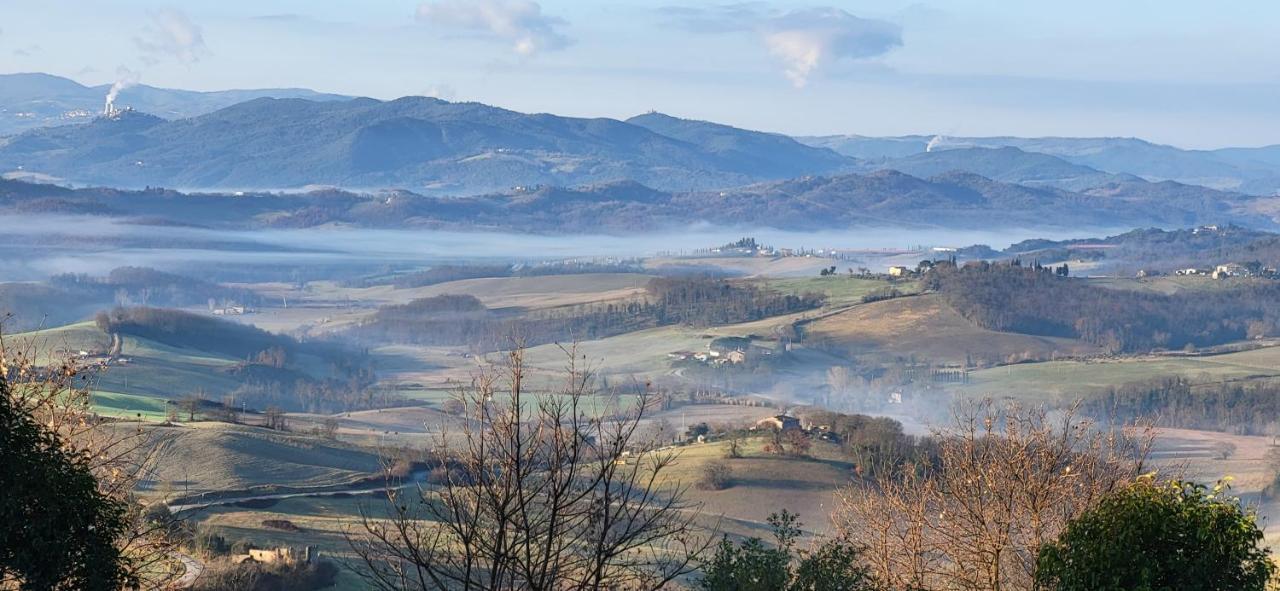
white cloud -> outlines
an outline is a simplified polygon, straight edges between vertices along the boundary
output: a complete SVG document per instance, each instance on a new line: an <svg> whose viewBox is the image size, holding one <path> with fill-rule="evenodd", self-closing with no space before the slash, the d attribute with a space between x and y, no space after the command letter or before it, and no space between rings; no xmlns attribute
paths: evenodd
<svg viewBox="0 0 1280 591"><path fill-rule="evenodd" d="M420 4L417 10L418 21L434 25L478 32L512 43L512 50L521 55L530 56L541 51L563 49L573 41L560 30L566 23L563 19L543 14L539 4L530 0L439 0Z"/></svg>
<svg viewBox="0 0 1280 591"><path fill-rule="evenodd" d="M771 53L783 61L786 67L785 73L796 87L806 86L811 73L828 61L840 59L863 59L882 55L902 44L901 28L889 22L859 18L835 7L795 11L768 20L761 31L764 40Z"/></svg>
<svg viewBox="0 0 1280 591"><path fill-rule="evenodd" d="M802 9L785 12L769 10L764 3L749 2L721 5L708 8L671 6L659 10L670 23L694 32L711 33L750 32L758 36L769 52L783 63L785 74L797 88L805 86L815 71L835 60L856 60L877 57L903 44L901 26L885 21L858 17L841 9L828 7Z"/></svg>
<svg viewBox="0 0 1280 591"><path fill-rule="evenodd" d="M167 8L152 13L150 22L135 39L135 43L143 53L142 60L151 66L166 58L172 58L181 63L189 65L199 61L209 53L204 40L201 27L190 20L186 14L176 9Z"/></svg>

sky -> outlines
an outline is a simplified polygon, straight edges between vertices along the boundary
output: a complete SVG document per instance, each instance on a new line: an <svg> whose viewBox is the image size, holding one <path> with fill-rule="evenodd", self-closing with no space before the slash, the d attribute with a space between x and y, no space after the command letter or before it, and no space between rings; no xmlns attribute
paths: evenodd
<svg viewBox="0 0 1280 591"><path fill-rule="evenodd" d="M1248 0L1210 3L1199 0L1020 0L908 0L714 3L677 0L189 0L182 2L131 0L0 0L0 72L48 72L92 85L124 80L156 86L202 90L295 87L385 99L414 94L481 102L527 112L623 118L651 110L787 134L1097 136L1137 137L1187 148L1280 144L1280 1Z"/></svg>

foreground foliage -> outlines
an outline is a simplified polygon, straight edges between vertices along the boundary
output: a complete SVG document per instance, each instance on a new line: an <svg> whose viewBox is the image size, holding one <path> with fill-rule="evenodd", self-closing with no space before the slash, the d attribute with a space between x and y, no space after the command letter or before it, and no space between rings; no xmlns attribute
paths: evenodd
<svg viewBox="0 0 1280 591"><path fill-rule="evenodd" d="M109 591L136 583L126 567L126 559L115 545L115 539L124 533L128 525L125 505L101 492L91 470L91 459L80 451L65 449L57 434L38 423L28 408L23 408L13 396L6 377L0 372L0 492L0 584L0 588L16 585L23 589L52 589L56 588Z"/></svg>
<svg viewBox="0 0 1280 591"><path fill-rule="evenodd" d="M1211 489L1185 482L1159 483L1147 478L1111 496L1070 523L1057 542L1040 549L1038 579L1047 588L1062 591L1134 591L1166 589L1184 591L1263 591L1276 568L1262 544L1264 538L1253 513L1242 508L1239 500L1225 496L1224 484Z"/></svg>
<svg viewBox="0 0 1280 591"><path fill-rule="evenodd" d="M759 538L750 538L737 545L724 536L711 559L704 566L700 587L706 591L872 591L878 588L868 569L860 565L860 552L849 540L842 538L825 540L810 551L795 548L802 531L797 515L784 510L767 518L773 530L774 543L771 547Z"/></svg>
<svg viewBox="0 0 1280 591"><path fill-rule="evenodd" d="M48 344L30 339L6 339L0 336L0 376L5 384L5 458L0 463L5 511L0 524L5 560L19 561L2 566L5 584L34 577L34 571L19 574L12 571L24 559L52 568L39 576L65 577L53 587L29 583L27 588L112 589L127 583L131 589L148 590L165 588L175 578L178 566L174 556L176 524L169 513L142 506L132 494L138 482L151 476L153 445L136 425L112 423L92 413L90 389L96 371L68 360L37 364Z"/></svg>
<svg viewBox="0 0 1280 591"><path fill-rule="evenodd" d="M883 472L846 490L835 516L837 530L864 549L863 559L877 579L894 589L960 589L990 591L1033 588L1039 549L1055 540L1067 523L1139 476L1153 436L1148 429L1126 432L1102 430L1070 413L1050 414L1044 410L997 406L985 403L959 410L954 426L934 432L937 456L926 463L909 464L894 472Z"/></svg>

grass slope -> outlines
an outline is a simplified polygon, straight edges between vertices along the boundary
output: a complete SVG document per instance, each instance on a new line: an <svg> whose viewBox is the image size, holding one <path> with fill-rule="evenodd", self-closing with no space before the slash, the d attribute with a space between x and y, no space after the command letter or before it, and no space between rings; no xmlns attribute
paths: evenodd
<svg viewBox="0 0 1280 591"><path fill-rule="evenodd" d="M149 426L146 431L152 442L156 460L155 475L147 488L147 493L184 495L217 491L268 490L273 487L310 487L340 485L372 476L380 469L379 459L373 454L339 443L305 435L272 431L256 427L218 423L194 423L177 426Z"/></svg>
<svg viewBox="0 0 1280 591"><path fill-rule="evenodd" d="M1030 355L1037 358L1093 353L1094 347L1071 339L1053 338L992 331L975 326L953 310L937 295L925 294L862 305L809 323L806 328L806 340L809 345L840 352L856 358L879 362L891 362L904 356L936 362L963 363L968 358L1000 363L1010 356Z"/></svg>
<svg viewBox="0 0 1280 591"><path fill-rule="evenodd" d="M1249 351L1194 357L1152 356L1090 361L1060 361L1020 364L977 371L970 374L970 383L954 389L959 395L974 397L1010 397L1034 400L1070 396L1118 385L1165 377L1182 376L1200 384L1226 381L1280 378L1280 347L1273 346Z"/></svg>

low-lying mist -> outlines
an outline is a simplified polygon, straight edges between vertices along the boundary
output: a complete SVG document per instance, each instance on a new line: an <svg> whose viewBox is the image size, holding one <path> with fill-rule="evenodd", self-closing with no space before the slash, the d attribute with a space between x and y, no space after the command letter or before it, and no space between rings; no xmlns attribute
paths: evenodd
<svg viewBox="0 0 1280 591"><path fill-rule="evenodd" d="M541 235L474 231L375 229L341 227L259 230L218 230L196 227L143 225L119 218L55 215L0 215L0 251L9 262L0 272L0 281L38 280L59 273L101 273L119 266L146 266L178 272L196 270L208 265L289 268L317 266L361 268L438 264L448 262L557 260L571 258L649 257L664 254L690 254L747 236L777 247L816 249L910 249L918 247L956 247L985 243L998 249L1027 238L1063 239L1102 235L1116 231L1108 228L1087 228L1069 231L1022 228L967 230L878 227L834 231L800 232L758 228L731 228L704 226L639 235Z"/></svg>

